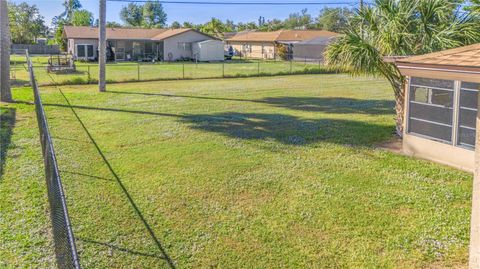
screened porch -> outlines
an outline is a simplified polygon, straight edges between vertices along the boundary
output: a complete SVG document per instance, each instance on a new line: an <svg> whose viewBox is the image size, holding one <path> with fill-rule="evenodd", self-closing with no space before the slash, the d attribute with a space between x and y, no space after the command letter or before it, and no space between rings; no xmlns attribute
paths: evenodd
<svg viewBox="0 0 480 269"><path fill-rule="evenodd" d="M112 50L114 57L115 61L157 61L163 58L163 41L156 42L139 40L134 41L128 40L112 40L108 41L108 45Z"/></svg>

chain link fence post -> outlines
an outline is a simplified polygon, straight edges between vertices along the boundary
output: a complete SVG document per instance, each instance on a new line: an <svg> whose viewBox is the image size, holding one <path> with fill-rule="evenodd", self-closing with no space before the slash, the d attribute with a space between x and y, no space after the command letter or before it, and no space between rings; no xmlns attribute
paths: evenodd
<svg viewBox="0 0 480 269"><path fill-rule="evenodd" d="M140 81L140 63L137 62L137 81Z"/></svg>
<svg viewBox="0 0 480 269"><path fill-rule="evenodd" d="M90 65L87 65L87 76L88 74L87 80L87 84L90 84L91 80Z"/></svg>

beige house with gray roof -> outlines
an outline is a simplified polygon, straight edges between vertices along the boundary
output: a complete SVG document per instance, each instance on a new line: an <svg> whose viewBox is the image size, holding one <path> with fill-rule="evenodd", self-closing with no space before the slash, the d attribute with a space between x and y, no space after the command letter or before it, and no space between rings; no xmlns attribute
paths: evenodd
<svg viewBox="0 0 480 269"><path fill-rule="evenodd" d="M248 58L274 59L279 57L279 47L284 46L291 58L293 45L296 43L322 37L328 38L338 36L338 34L333 32L322 30L277 30L279 31L267 32L262 32L254 31L242 32L225 39L227 46L231 46L233 48L237 55Z"/></svg>

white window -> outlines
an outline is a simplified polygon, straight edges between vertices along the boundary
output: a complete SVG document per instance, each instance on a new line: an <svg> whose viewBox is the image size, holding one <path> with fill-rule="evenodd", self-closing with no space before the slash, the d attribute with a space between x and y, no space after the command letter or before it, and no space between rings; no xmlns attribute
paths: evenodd
<svg viewBox="0 0 480 269"><path fill-rule="evenodd" d="M78 44L76 45L77 49L77 54L75 55L79 58L92 58L96 55L94 53L94 49L93 45L89 44Z"/></svg>
<svg viewBox="0 0 480 269"><path fill-rule="evenodd" d="M446 80L412 77L410 81L409 90L407 132L445 143L472 149L474 147L477 104L477 97L480 84Z"/></svg>
<svg viewBox="0 0 480 269"><path fill-rule="evenodd" d="M192 43L190 42L178 42L178 48L185 51L191 51L192 49Z"/></svg>

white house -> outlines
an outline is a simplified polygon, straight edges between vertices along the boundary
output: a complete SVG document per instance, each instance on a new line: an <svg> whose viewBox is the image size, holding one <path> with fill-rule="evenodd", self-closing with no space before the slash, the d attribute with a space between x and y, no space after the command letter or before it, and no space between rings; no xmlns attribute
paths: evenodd
<svg viewBox="0 0 480 269"><path fill-rule="evenodd" d="M173 61L184 59L194 59L192 49L193 44L208 40L219 40L216 38L195 30L187 28L177 29L151 29L129 28L107 28L107 53L111 60L120 61L135 61L150 60ZM77 59L89 60L93 60L97 59L98 41L98 28L85 26L78 27L74 26L64 26L64 38L67 39L67 52L72 55ZM221 52L223 55L223 46Z"/></svg>

